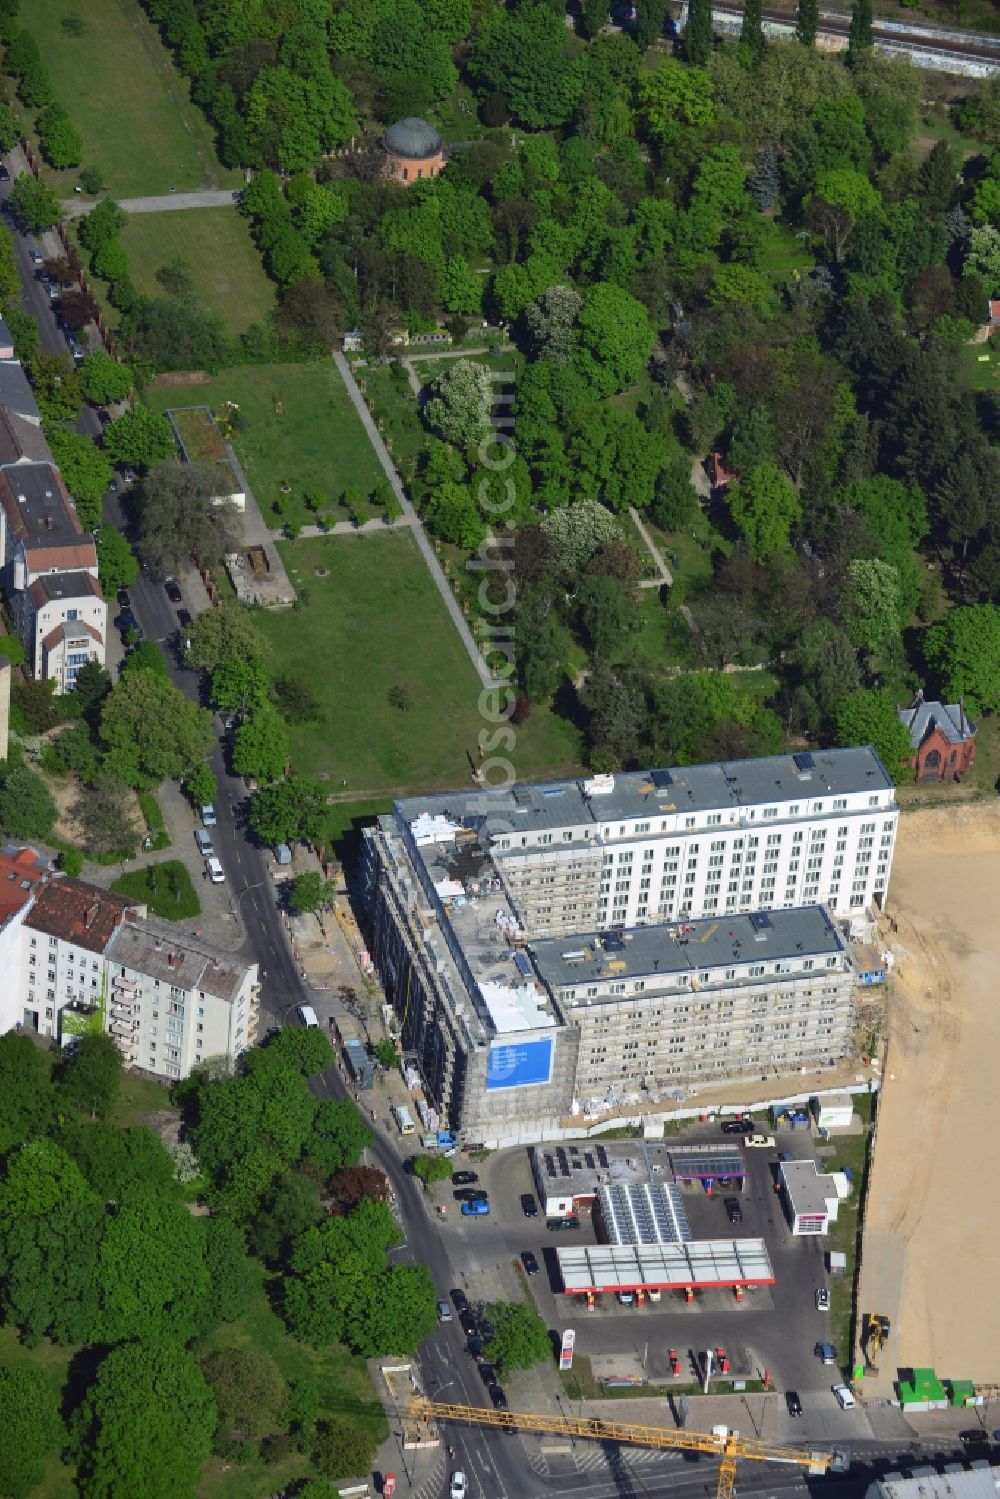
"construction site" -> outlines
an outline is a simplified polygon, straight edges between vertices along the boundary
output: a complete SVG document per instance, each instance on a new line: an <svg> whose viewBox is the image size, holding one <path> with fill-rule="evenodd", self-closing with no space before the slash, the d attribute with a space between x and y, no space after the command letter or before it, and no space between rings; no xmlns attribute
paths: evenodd
<svg viewBox="0 0 1000 1499"><path fill-rule="evenodd" d="M1000 1270L1000 1197L993 1188L994 1132L988 1124L1000 1041L1000 1011L996 1003L996 976L1000 966L1000 924L997 920L997 893L1000 888L1000 809L994 801L907 813L900 820L894 863L890 923L882 932L896 960L889 1000L886 1059L868 1193L859 1284L859 1311L888 1321L888 1336L876 1331L874 1357L869 1323L864 1393L892 1397L899 1370L922 1372L995 1392L1000 1378L1000 1361L992 1307Z"/></svg>

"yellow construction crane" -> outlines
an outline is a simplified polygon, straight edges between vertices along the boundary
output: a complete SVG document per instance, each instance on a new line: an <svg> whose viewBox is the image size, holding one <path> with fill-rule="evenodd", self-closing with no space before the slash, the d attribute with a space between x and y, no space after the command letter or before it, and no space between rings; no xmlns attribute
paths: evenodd
<svg viewBox="0 0 1000 1499"><path fill-rule="evenodd" d="M846 1454L833 1450L803 1450L743 1437L722 1427L710 1433L628 1424L595 1417L567 1417L510 1411L501 1411L480 1407L431 1401L417 1397L408 1402L408 1414L426 1421L453 1422L562 1434L567 1436L637 1445L653 1449L669 1449L709 1453L721 1459L717 1499L733 1499L737 1463L739 1459L798 1465L816 1474L830 1470L837 1471L846 1466Z"/></svg>

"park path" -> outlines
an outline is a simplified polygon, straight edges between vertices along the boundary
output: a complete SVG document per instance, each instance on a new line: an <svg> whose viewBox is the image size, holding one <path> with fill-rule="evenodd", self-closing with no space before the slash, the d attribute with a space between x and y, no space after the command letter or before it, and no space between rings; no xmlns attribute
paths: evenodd
<svg viewBox="0 0 1000 1499"><path fill-rule="evenodd" d="M234 190L203 189L199 190L155 196L119 199L115 201L122 210L130 214L138 214L235 205ZM60 203L63 218L74 218L88 213L97 205L97 201L76 196Z"/></svg>
<svg viewBox="0 0 1000 1499"><path fill-rule="evenodd" d="M657 574L655 578L641 581L638 586L644 588L671 586L673 582L672 575L661 553L658 549L635 507L629 506L630 516L653 560Z"/></svg>
<svg viewBox="0 0 1000 1499"><path fill-rule="evenodd" d="M480 651L409 498L377 427L365 403L346 358L340 351L333 353L333 359L383 470L393 489L405 517L409 520L415 538L433 581L457 630L478 677L483 686L492 686L494 679Z"/></svg>
<svg viewBox="0 0 1000 1499"><path fill-rule="evenodd" d="M404 515L388 522L381 517L375 517L359 526L350 521L341 521L326 527L313 523L303 524L296 534L296 538L316 538L334 535L357 535L396 529L412 528L420 523L415 516ZM270 535L275 540L282 540L287 537L284 528L271 528Z"/></svg>

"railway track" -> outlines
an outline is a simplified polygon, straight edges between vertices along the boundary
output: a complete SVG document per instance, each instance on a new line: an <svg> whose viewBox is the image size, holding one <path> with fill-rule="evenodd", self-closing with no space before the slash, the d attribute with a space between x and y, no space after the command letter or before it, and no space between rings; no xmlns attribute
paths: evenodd
<svg viewBox="0 0 1000 1499"><path fill-rule="evenodd" d="M918 65L947 71L947 62L966 65L955 70L981 76L1000 74L1000 38L980 37L928 27L875 19L874 28L876 50L894 55L908 55ZM825 41L837 48L846 45L850 27L850 17L839 12L821 11L817 38L821 45ZM737 30L742 21L743 6L722 1L713 5L713 18L721 31ZM793 34L795 26L795 13L768 8L762 13L765 29ZM681 24L686 17L686 5L681 15Z"/></svg>

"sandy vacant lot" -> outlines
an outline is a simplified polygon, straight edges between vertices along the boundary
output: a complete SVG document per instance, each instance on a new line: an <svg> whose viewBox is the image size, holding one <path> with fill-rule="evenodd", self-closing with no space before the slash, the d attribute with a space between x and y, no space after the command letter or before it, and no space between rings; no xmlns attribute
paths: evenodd
<svg viewBox="0 0 1000 1499"><path fill-rule="evenodd" d="M997 1299L1000 1289L1000 1175L996 1168L1000 1131L997 1127L997 1079L1000 1060L1000 804L990 803L902 814L889 894L889 910L899 929L888 938L899 963L890 996L889 1054L865 1233L860 1311L890 1314L894 1326L878 1379L865 1384L886 1392L898 1368L932 1365L941 1376L1000 1383Z"/></svg>

